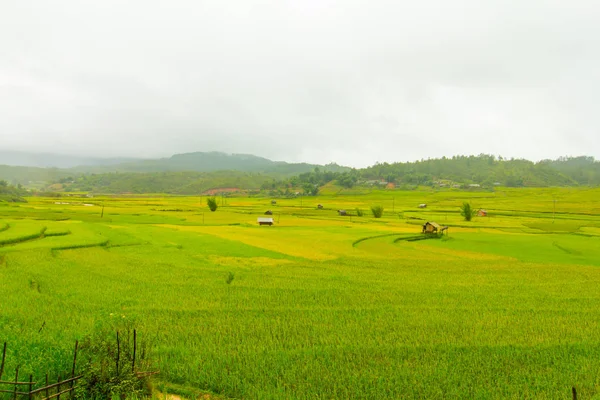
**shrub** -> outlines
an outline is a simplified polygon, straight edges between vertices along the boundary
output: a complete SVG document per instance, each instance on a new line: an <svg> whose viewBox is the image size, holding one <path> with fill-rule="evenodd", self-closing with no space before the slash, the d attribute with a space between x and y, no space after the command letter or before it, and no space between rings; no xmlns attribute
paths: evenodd
<svg viewBox="0 0 600 400"><path fill-rule="evenodd" d="M218 206L217 201L215 197L210 197L208 198L207 199L207 204L211 212L213 212L217 210Z"/></svg>
<svg viewBox="0 0 600 400"><path fill-rule="evenodd" d="M384 209L383 206L379 205L374 205L376 206L371 206L371 210L375 218L381 218L383 214Z"/></svg>
<svg viewBox="0 0 600 400"><path fill-rule="evenodd" d="M152 392L150 377L138 377L136 371L152 371L152 364L148 358L150 347L145 340L138 340L135 357L135 369L133 365L134 354L133 329L129 325L119 332L119 342L117 342L116 332L103 330L83 340L80 344L80 370L83 376L76 389L77 398L101 399L139 397L146 397Z"/></svg>
<svg viewBox="0 0 600 400"><path fill-rule="evenodd" d="M461 215L464 217L465 221L471 221L472 217L473 216L475 212L472 208L470 204L471 203L465 202L464 201L461 207Z"/></svg>
<svg viewBox="0 0 600 400"><path fill-rule="evenodd" d="M362 217L364 214L363 210L362 210L358 208L354 209L356 210L356 215L360 217Z"/></svg>

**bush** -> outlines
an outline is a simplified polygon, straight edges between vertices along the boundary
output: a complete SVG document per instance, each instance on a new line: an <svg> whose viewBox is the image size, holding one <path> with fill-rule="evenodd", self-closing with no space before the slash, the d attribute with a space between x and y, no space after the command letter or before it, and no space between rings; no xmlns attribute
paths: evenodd
<svg viewBox="0 0 600 400"><path fill-rule="evenodd" d="M354 209L356 210L356 214L357 216L361 217L365 214L364 213L361 209L358 208Z"/></svg>
<svg viewBox="0 0 600 400"><path fill-rule="evenodd" d="M152 393L150 376L142 377L136 376L137 371L152 371L152 365L148 357L150 347L145 340L138 340L135 359L135 370L133 366L133 328L126 327L119 333L119 346L117 347L116 332L104 330L84 339L80 344L80 370L83 376L76 388L77 398L100 399L139 397L146 397Z"/></svg>
<svg viewBox="0 0 600 400"><path fill-rule="evenodd" d="M217 210L218 206L217 201L215 197L210 197L208 198L207 199L207 204L211 212L213 212Z"/></svg>
<svg viewBox="0 0 600 400"><path fill-rule="evenodd" d="M381 218L383 214L384 209L383 206L379 205L376 205L371 207L371 210L375 218Z"/></svg>
<svg viewBox="0 0 600 400"><path fill-rule="evenodd" d="M465 221L471 221L472 217L473 216L475 212L472 208L470 204L471 203L465 202L464 201L461 207L461 214L464 218Z"/></svg>

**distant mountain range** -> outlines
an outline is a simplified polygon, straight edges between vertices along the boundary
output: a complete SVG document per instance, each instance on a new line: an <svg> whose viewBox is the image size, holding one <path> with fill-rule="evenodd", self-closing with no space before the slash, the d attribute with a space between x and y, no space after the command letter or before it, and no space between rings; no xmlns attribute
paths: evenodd
<svg viewBox="0 0 600 400"><path fill-rule="evenodd" d="M69 156L47 153L42 154L8 151L0 151L0 178L16 183L27 184L31 181L50 182L73 175L93 173L97 174L117 172L122 173L183 172L194 172L235 171L264 174L268 176L279 178L291 176L312 171L317 167L324 171L339 172L349 171L351 169L336 164L320 165L304 163L290 163L279 161L274 161L261 157L245 154L228 154L220 152L198 152L177 154L167 158L151 159L116 158L97 158Z"/></svg>
<svg viewBox="0 0 600 400"><path fill-rule="evenodd" d="M293 175L314 170L315 167L335 172L343 172L351 169L336 164L322 165L303 163L289 163L281 161L273 161L265 158L247 154L230 154L219 152L194 152L192 153L177 154L168 158L137 160L118 163L107 163L103 165L74 167L73 170L79 172L92 172L96 173L103 172L180 172L184 171L195 172L207 172L229 170L248 172L270 173L284 175Z"/></svg>

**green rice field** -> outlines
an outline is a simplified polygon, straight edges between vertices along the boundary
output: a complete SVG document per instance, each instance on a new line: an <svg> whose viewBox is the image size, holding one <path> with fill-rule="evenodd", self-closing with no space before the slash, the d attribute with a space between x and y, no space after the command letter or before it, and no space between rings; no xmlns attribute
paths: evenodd
<svg viewBox="0 0 600 400"><path fill-rule="evenodd" d="M29 198L27 204L0 203L0 344L7 342L6 373L12 375L18 363L24 376L69 369L74 342L98 333L135 328L150 347L157 388L191 398L282 399L568 399L574 386L581 399L600 398L600 189L581 188L513 189L498 188L495 192L393 190L341 192L326 188L320 196L283 199L236 197L218 198L219 210L210 213L204 197L170 197L166 196ZM426 220L450 227L441 239L405 240L419 235ZM459 213L463 200L488 213L466 222ZM275 226L259 226L256 219L272 209ZM372 218L371 205L383 205L383 218ZM345 209L352 215L338 216L338 209Z"/></svg>

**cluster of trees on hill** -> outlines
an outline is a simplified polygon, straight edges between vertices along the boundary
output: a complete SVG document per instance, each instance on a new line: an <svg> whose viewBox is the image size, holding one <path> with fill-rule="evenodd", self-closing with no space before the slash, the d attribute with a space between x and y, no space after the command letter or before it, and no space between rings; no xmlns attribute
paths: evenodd
<svg viewBox="0 0 600 400"><path fill-rule="evenodd" d="M25 202L22 196L24 196L28 193L19 185L15 186L10 184L4 180L0 180L0 202L4 201L7 202Z"/></svg>
<svg viewBox="0 0 600 400"><path fill-rule="evenodd" d="M587 185L600 185L600 161L595 160L594 157L580 156L582 157L562 157L555 160L543 160L538 164L548 167L561 173L569 177L580 184Z"/></svg>
<svg viewBox="0 0 600 400"><path fill-rule="evenodd" d="M354 169L347 172L333 171L328 171L317 167L311 172L306 172L286 179L280 180L274 179L264 183L261 187L262 190L273 190L283 187L290 188L302 188L304 193L313 194L317 194L318 188L330 182L335 181L342 186L349 188L353 186L358 182L360 175L358 170Z"/></svg>
<svg viewBox="0 0 600 400"><path fill-rule="evenodd" d="M351 187L357 183L373 181L390 182L399 185L444 185L450 182L460 184L477 184L483 187L492 187L496 185L511 187L530 187L588 185L600 185L600 163L592 157L561 158L557 160L545 160L536 163L521 159L507 159L484 154L477 156L456 156L449 158L432 159L401 163L379 163L367 168L338 173L327 173L316 169L312 172L306 173L284 180L280 184L293 186L322 185L334 179L341 187ZM275 187L278 183L270 182L267 186Z"/></svg>

